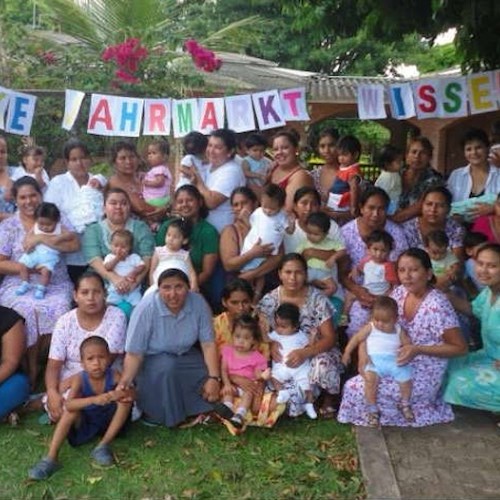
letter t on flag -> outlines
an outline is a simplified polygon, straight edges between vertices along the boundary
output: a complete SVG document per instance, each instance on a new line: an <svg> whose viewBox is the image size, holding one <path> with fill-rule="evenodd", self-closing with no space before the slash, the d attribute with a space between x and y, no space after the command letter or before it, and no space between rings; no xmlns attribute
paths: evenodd
<svg viewBox="0 0 500 500"><path fill-rule="evenodd" d="M357 98L358 104L358 115L360 119L382 119L387 117L387 116L384 104L384 85L380 84L363 84L358 86L358 94Z"/></svg>

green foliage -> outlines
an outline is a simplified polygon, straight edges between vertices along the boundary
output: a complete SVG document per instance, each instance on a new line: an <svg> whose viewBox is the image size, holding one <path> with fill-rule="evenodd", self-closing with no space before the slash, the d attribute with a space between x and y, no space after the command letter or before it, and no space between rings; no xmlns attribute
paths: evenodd
<svg viewBox="0 0 500 500"><path fill-rule="evenodd" d="M216 424L181 430L146 427L139 423L132 424L125 437L116 440L113 445L118 465L105 469L92 465L89 457L92 443L74 449L64 443L59 457L64 467L47 481L36 483L27 480L27 471L45 452L53 426L39 426L32 416L15 429L0 424L0 440L3 444L3 458L0 464L0 498L100 498L104 499L163 498L251 498L262 499L323 498L328 499L363 498L364 491L356 454L356 447L352 428L332 421L311 421L304 418L281 420L274 429L249 428L241 437L232 437L221 424Z"/></svg>

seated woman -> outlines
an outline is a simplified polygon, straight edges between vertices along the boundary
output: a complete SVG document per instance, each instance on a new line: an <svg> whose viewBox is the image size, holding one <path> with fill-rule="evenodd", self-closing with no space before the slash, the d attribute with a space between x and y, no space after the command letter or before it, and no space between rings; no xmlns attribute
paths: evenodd
<svg viewBox="0 0 500 500"><path fill-rule="evenodd" d="M11 309L0 306L0 422L10 414L15 408L23 403L27 398L29 394L29 384L28 377L22 372L21 365L26 349L26 338L24 328L24 320L18 313Z"/></svg>
<svg viewBox="0 0 500 500"><path fill-rule="evenodd" d="M112 283L119 294L126 294L142 282L149 270L150 261L154 251L154 237L146 223L137 219L131 218L131 202L126 192L119 188L111 188L106 191L104 209L106 218L86 227L83 237L83 253L88 263L104 280ZM135 276L134 280L117 275L115 272L107 270L104 264L105 256L111 253L110 242L112 234L119 229L126 229L133 234L133 246L132 253L138 254L146 264L143 270ZM119 305L127 315L132 307L123 300Z"/></svg>
<svg viewBox="0 0 500 500"><path fill-rule="evenodd" d="M369 309L376 297L362 286L359 281L352 280L351 270L358 266L367 253L366 238L375 230L384 230L390 234L394 241L394 246L389 258L393 263L402 252L408 248L405 235L401 227L392 221L387 219L387 210L390 200L386 192L378 187L370 187L363 191L360 197L360 215L355 219L342 226L341 231L347 251L348 256L341 258L338 263L340 280L343 286L357 298L350 311L350 319L347 334L350 336L357 332L362 325L366 323L369 317Z"/></svg>
<svg viewBox="0 0 500 500"><path fill-rule="evenodd" d="M452 421L454 417L451 407L443 401L441 391L448 359L465 353L467 348L459 329L457 316L445 295L433 288L432 284L434 280L430 258L423 249L411 248L400 255L397 264L397 271L401 285L393 291L392 296L398 303L399 323L409 336L411 343L400 348L398 360L399 365L411 364L412 372L412 394L410 403L416 419L412 422L407 420L398 408L400 402L400 391L398 383L393 378L382 378L379 384L377 401L381 425L408 426L418 427ZM347 381L344 390L338 420L343 423L365 426L369 424L364 391L364 379L359 375ZM361 373L368 360L365 349L359 352L359 369Z"/></svg>
<svg viewBox="0 0 500 500"><path fill-rule="evenodd" d="M123 312L116 307L106 304L106 295L104 281L95 271L88 270L78 278L73 295L73 299L76 304L76 308L61 316L56 323L52 337L45 375L46 396L43 400L51 421L58 421L63 411L63 398L70 385L70 377L81 370L80 345L83 340L91 336L101 336L107 341L113 361L124 352L126 328L126 318Z"/></svg>
<svg viewBox="0 0 500 500"><path fill-rule="evenodd" d="M480 248L476 257L476 268L478 280L486 286L479 295L473 300L472 304L465 300L461 300L451 297L455 306L465 313L473 314L481 321L481 334L483 345L482 349L452 361L448 370L448 378L444 393L444 400L450 403L467 407L496 412L500 412L500 264L500 245L489 243Z"/></svg>
<svg viewBox="0 0 500 500"><path fill-rule="evenodd" d="M340 353L336 345L336 338L332 320L334 311L327 298L312 286L307 285L307 265L305 260L300 254L290 253L283 257L278 271L281 285L271 292L264 296L258 304L257 310L263 314L271 328L275 329L275 311L282 302L291 302L300 308L300 329L308 335L311 343L307 347L293 351L287 358L287 364L292 367L299 367L305 359L310 359L312 364L310 382L313 387L321 392L322 400L320 414L326 418L332 418L335 412L333 404L334 396L340 392ZM288 413L292 416L300 415L304 411L302 399L296 387L285 387L291 391L291 398L288 404Z"/></svg>
<svg viewBox="0 0 500 500"><path fill-rule="evenodd" d="M56 265L44 299L34 299L32 292L21 296L15 294L21 283L19 258L26 251L30 252L38 243L43 243L54 249L64 253L77 251L79 247L78 237L63 217L62 222L62 230L60 235L34 234L36 208L42 201L41 190L36 180L30 177L23 177L14 182L13 193L18 209L14 216L3 221L0 225L0 275L5 275L0 287L0 304L15 309L26 321L26 328L28 352L28 368L31 385L35 383L38 370L37 362L38 350L47 348L56 320L70 308L72 285L68 275L64 261L59 261ZM35 272L30 275L30 283L34 284L38 283L38 274Z"/></svg>
<svg viewBox="0 0 500 500"><path fill-rule="evenodd" d="M132 314L127 333L126 352L122 377L118 387L130 388L136 380L137 390L137 404L143 411L147 421L169 427L176 427L189 417L212 411L214 402L218 400L221 387L221 378L219 362L213 332L211 311L201 295L189 291L189 278L179 269L170 269L163 272L158 279L158 290L144 297Z"/></svg>

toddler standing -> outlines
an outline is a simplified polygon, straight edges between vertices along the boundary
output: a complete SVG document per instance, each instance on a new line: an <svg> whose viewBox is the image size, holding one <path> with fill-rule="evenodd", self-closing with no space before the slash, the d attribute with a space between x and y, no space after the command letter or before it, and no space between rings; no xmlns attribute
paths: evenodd
<svg viewBox="0 0 500 500"><path fill-rule="evenodd" d="M44 168L45 154L45 150L41 147L32 144L26 146L21 149L21 165L14 169L12 176L12 181L15 181L20 178L26 176L34 178L37 182L43 194L44 193L50 180L48 175Z"/></svg>
<svg viewBox="0 0 500 500"><path fill-rule="evenodd" d="M409 422L414 422L414 417L410 402L411 398L412 386L411 378L412 374L411 367L407 365L398 365L398 352L401 346L411 344L410 338L398 323L398 307L396 301L390 297L382 296L376 298L373 306L372 321L366 325L349 340L342 358L342 363L348 366L353 350L366 340L366 350L369 358L362 374L364 379L365 387L365 395L368 425L372 427L378 427L380 418L377 403L377 392L380 377L391 377L399 384L401 395L401 402L399 407L405 419Z"/></svg>
<svg viewBox="0 0 500 500"><path fill-rule="evenodd" d="M282 360L278 362L273 360L272 367L272 380L274 387L278 390L277 403L286 403L291 397L290 391L283 388L284 384L291 381L295 382L304 401L304 408L308 418L315 419L318 417L313 404L313 395L309 379L311 368L311 361L307 358L297 367L287 366L288 356L296 350L302 349L309 345L309 338L300 328L300 310L295 304L283 302L277 309L275 315L275 328L269 335L269 340L279 344L279 353Z"/></svg>
<svg viewBox="0 0 500 500"><path fill-rule="evenodd" d="M47 456L38 462L29 472L29 478L35 480L43 480L48 478L62 466L57 461L59 451L66 438L71 446L78 446L88 442L98 436L103 436L91 453L92 458L99 466L111 466L114 462L110 444L119 433L129 419L132 403L123 401L124 398L131 399L134 395L132 390L119 390L115 389L121 375L110 368L111 360L108 343L102 337L92 336L85 339L80 346L80 351L83 371L72 377L69 393L62 416L56 425Z"/></svg>
<svg viewBox="0 0 500 500"><path fill-rule="evenodd" d="M60 258L60 252L57 250L43 243L38 243L31 252L25 252L18 261L22 266L19 272L22 283L15 292L18 296L26 294L30 288L29 273L36 269L40 276L38 284L35 285L35 289L34 298L43 300L54 269ZM56 236L61 234L60 218L61 218L60 212L55 204L47 202L42 202L37 208L35 214L36 223L33 230L35 235L39 235Z"/></svg>
<svg viewBox="0 0 500 500"><path fill-rule="evenodd" d="M183 271L189 278L191 291L198 292L198 281L196 272L194 268L188 251L189 239L192 229L191 223L187 220L179 218L171 221L167 229L165 237L165 245L160 247L156 247L152 258L149 275L150 286L144 294L148 294L156 290L159 276L166 270L174 268Z"/></svg>
<svg viewBox="0 0 500 500"><path fill-rule="evenodd" d="M359 186L362 176L359 163L358 164L361 153L361 144L357 138L353 136L344 136L339 139L336 146L339 168L335 179L332 185L327 202L327 206L333 210L338 211L349 211L355 217L358 205Z"/></svg>
<svg viewBox="0 0 500 500"><path fill-rule="evenodd" d="M146 154L147 158L147 163L151 169L145 175L143 179L143 189L142 193L145 200L148 204L157 207L164 207L169 204L172 184L172 176L167 164L170 151L169 143L165 140L155 140L148 145Z"/></svg>
<svg viewBox="0 0 500 500"><path fill-rule="evenodd" d="M403 159L403 152L398 148L389 144L383 147L379 152L376 159L375 164L381 171L374 185L383 189L388 195L390 199L390 203L387 212L388 215L393 215L396 211L399 205L399 200L402 190L402 180L400 172Z"/></svg>
<svg viewBox="0 0 500 500"><path fill-rule="evenodd" d="M250 134L245 141L245 145L247 154L243 159L241 167L247 180L247 186L253 190L259 198L263 187L267 180L271 167L271 160L265 157L265 150L268 145L266 138L260 134Z"/></svg>
<svg viewBox="0 0 500 500"><path fill-rule="evenodd" d="M127 230L123 229L112 232L110 244L111 253L105 256L104 262L104 266L107 271L111 271L117 275L126 279L130 284L130 291L120 294L117 290L113 282L109 281L107 285L107 303L118 306L129 318L134 306L138 304L141 298L141 283L137 283L138 276L144 271L145 263L138 254L132 253L133 245L133 234Z"/></svg>
<svg viewBox="0 0 500 500"><path fill-rule="evenodd" d="M187 134L183 139L184 156L181 160L181 167L194 168L198 171L203 181L205 181L206 175L206 169L208 165L205 160L205 153L208 143L208 137L199 132L194 131ZM191 182L187 176L181 173L178 182L176 186L176 190L187 184L191 184Z"/></svg>
<svg viewBox="0 0 500 500"><path fill-rule="evenodd" d="M223 346L221 350L221 374L223 385L223 405L215 404L215 411L223 417L229 419L236 428L241 428L245 421L246 414L252 405L254 397L253 392L243 389L241 384L238 380L243 378L255 382L259 380L268 380L270 376L267 359L257 350L262 338L258 320L249 314L243 314L235 319L232 332L232 344ZM237 395L241 399L235 413L233 413L234 405L234 399Z"/></svg>

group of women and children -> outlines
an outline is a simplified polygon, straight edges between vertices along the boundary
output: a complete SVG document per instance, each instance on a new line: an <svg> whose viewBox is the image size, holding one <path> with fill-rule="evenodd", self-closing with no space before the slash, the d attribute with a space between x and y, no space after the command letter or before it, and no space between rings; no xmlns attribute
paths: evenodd
<svg viewBox="0 0 500 500"><path fill-rule="evenodd" d="M309 172L299 161L299 134L285 129L273 136L269 155L267 138L255 133L245 138L243 151L232 131L220 128L207 137L193 131L184 138L185 155L174 173L169 161L169 145L164 139L150 142L142 159L133 143L119 141L111 148L112 175L108 178L90 173L91 159L86 144L73 139L63 147L67 171L50 179L44 169L44 149L31 145L22 150L20 167L8 167L6 138L0 140L0 420L12 421L40 383L40 368L44 368L43 418L57 425L47 454L29 470L30 479L46 479L59 468L58 453L66 438L73 447L99 437L91 458L103 466L114 462L110 444L132 419L142 418L146 424L173 427L195 424L216 415L235 434L249 425L273 427L280 415L332 418L357 425L425 426L453 420L452 404L500 412L500 154L483 130L469 130L463 137L464 156L469 164L452 172L447 181L431 166L432 144L424 137L411 137L405 154L393 146L385 146L377 159L381 172L374 186L364 178L359 163L362 144L353 136L340 137L333 128L320 132L317 149L325 164Z"/></svg>

